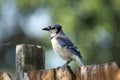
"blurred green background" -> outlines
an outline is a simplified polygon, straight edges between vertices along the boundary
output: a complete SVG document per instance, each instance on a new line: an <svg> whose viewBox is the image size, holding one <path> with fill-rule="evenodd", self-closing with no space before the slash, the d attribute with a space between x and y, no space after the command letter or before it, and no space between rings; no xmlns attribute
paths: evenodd
<svg viewBox="0 0 120 80"><path fill-rule="evenodd" d="M73 41L81 52L82 57L83 56L86 65L91 64L96 64L108 62L113 61L119 61L120 59L120 0L0 0L0 71L8 71L8 72L13 74L14 76L15 68L15 48L17 44L27 43L28 44L36 44L47 47L46 48L46 69L55 67L63 65L65 63L62 59L55 55L52 49L52 47L49 36L50 36L49 33L42 31L41 29L48 26L50 24L59 24L63 26L64 27L62 27L67 36ZM74 62L70 65L74 67L77 66Z"/></svg>

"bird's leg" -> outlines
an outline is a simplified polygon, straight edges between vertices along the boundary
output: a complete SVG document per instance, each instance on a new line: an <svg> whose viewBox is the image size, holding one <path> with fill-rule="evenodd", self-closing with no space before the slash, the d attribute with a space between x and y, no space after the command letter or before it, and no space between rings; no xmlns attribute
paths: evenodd
<svg viewBox="0 0 120 80"><path fill-rule="evenodd" d="M63 66L68 66L68 65L72 60L71 58L70 60L66 62Z"/></svg>

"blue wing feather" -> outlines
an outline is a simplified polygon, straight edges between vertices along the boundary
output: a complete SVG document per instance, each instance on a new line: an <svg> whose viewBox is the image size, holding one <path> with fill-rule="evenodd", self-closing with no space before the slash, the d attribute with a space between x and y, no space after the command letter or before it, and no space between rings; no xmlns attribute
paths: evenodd
<svg viewBox="0 0 120 80"><path fill-rule="evenodd" d="M70 47L72 48L68 48L71 52L80 57L82 57L80 54L80 53L77 49L76 47Z"/></svg>
<svg viewBox="0 0 120 80"><path fill-rule="evenodd" d="M62 47L64 47L71 51L72 53L80 57L81 57L80 53L77 49L77 47L75 47L73 43L65 36L61 36L63 37L58 37L56 38L59 43L61 46Z"/></svg>

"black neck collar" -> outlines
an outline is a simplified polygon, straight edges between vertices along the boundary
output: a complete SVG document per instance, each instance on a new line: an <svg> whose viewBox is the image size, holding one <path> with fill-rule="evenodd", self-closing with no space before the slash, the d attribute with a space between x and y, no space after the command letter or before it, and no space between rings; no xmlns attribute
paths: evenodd
<svg viewBox="0 0 120 80"><path fill-rule="evenodd" d="M51 40L57 35L50 37Z"/></svg>

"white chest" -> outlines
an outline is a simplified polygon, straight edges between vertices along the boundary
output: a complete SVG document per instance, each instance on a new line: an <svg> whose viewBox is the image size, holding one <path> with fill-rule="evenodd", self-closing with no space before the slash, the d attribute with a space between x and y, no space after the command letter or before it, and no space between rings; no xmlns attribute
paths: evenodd
<svg viewBox="0 0 120 80"><path fill-rule="evenodd" d="M60 56L62 59L67 60L67 61L71 59L72 55L72 53L68 50L67 49L60 46L58 42L54 37L51 41L52 43L53 48L56 54Z"/></svg>

